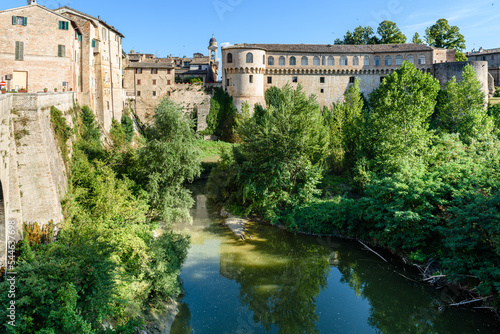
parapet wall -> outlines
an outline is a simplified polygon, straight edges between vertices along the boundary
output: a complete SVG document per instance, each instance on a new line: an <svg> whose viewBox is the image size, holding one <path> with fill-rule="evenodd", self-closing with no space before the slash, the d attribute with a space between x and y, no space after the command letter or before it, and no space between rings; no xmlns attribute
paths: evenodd
<svg viewBox="0 0 500 334"><path fill-rule="evenodd" d="M13 103L12 107L17 110L28 111L38 111L51 106L54 106L61 110L66 111L73 107L74 92L65 92L57 93L47 93L25 94L14 94Z"/></svg>

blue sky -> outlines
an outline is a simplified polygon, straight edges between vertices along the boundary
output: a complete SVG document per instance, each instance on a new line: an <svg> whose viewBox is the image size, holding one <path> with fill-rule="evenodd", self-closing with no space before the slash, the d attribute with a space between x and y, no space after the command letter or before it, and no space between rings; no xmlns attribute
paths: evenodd
<svg viewBox="0 0 500 334"><path fill-rule="evenodd" d="M343 36L347 30L352 30L358 25L377 27L380 22L386 19L396 22L409 39L418 31L422 37L426 28L441 18L447 18L452 25L457 25L465 37L468 51L474 48L500 48L500 0L457 0L453 1L425 0L342 1L338 0L321 1L239 0L146 1L84 0L38 0L38 3L52 9L66 5L94 16L99 16L108 23L114 26L126 37L123 41L124 49L128 53L132 48L137 52L152 53L158 56L190 56L195 52L208 53L207 46L213 32L219 43L290 43L323 44L333 43L334 39ZM26 5L26 0L0 0L0 10Z"/></svg>

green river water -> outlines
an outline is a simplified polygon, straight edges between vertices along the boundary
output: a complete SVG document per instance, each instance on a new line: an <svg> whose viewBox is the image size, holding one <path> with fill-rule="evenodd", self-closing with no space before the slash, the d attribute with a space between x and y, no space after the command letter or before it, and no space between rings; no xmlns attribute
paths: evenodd
<svg viewBox="0 0 500 334"><path fill-rule="evenodd" d="M171 328L171 334L281 333L285 334L306 333L465 333L500 333L500 325L493 316L483 310L472 310L446 306L454 299L460 298L450 289L446 288L439 290L425 284L417 282L419 278L412 268L403 266L395 259L387 264L376 255L364 249L358 242L332 238L322 238L292 234L275 227L259 223L252 223L246 226L251 239L242 240L223 224L223 220L208 203L203 183L197 183L191 188L196 202L192 210L193 224L189 226L184 225L174 228L191 236L191 247L181 273L185 295L179 299L180 309Z"/></svg>

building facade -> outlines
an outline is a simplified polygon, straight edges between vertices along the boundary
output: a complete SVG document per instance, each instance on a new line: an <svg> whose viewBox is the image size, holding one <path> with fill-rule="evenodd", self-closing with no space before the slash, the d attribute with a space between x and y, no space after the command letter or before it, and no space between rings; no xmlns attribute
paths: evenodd
<svg viewBox="0 0 500 334"><path fill-rule="evenodd" d="M112 118L120 119L125 102L122 79L122 68L123 60L122 41L123 35L102 20L67 7L50 10L37 4L35 0L29 0L26 6L0 11L0 26L4 27L0 41L0 80L6 81L8 90L25 91L32 93L43 92L45 88L50 91L74 91L80 105L87 105L93 110L102 126L108 131L111 127Z"/></svg>
<svg viewBox="0 0 500 334"><path fill-rule="evenodd" d="M316 95L319 105L330 107L332 103L342 99L348 85L359 79L361 91L366 95L378 87L383 78L401 66L404 61L414 63L418 69L434 75L436 64L455 62L454 50L449 50L414 44L372 45L321 45L291 44L239 44L222 48L223 85L228 93L232 96L236 107L240 110L243 103L248 102L252 111L255 104L265 105L264 92L272 86L281 87L288 83L293 87L301 85L306 93Z"/></svg>
<svg viewBox="0 0 500 334"><path fill-rule="evenodd" d="M59 90L57 91L70 90L79 91L81 65L80 60L82 46L81 41L81 31L67 18L39 5L34 1L29 1L29 5L21 7L0 11L0 25L2 29L2 38L0 38L0 78L7 83L7 90L25 90L29 93L43 92L46 87L49 91Z"/></svg>
<svg viewBox="0 0 500 334"><path fill-rule="evenodd" d="M135 53L133 49L126 57L124 68L124 86L126 98L140 120L144 122L150 121L155 108L166 95L182 105L186 112L193 112L201 103L205 104L205 98L196 92L202 93L204 85L217 81L219 63L217 58L218 50L216 38L212 37L209 42L209 55L205 56L200 53L195 53L192 58L182 57L174 57L158 58L152 54ZM191 87L188 82L193 78L201 78L202 84Z"/></svg>
<svg viewBox="0 0 500 334"><path fill-rule="evenodd" d="M82 33L81 70L79 74L79 96L81 105L88 105L96 114L99 120L107 131L111 128L112 118L120 120L125 104L125 99L123 87L123 56L122 43L123 35L116 29L102 20L68 7L61 7L53 11L69 19Z"/></svg>
<svg viewBox="0 0 500 334"><path fill-rule="evenodd" d="M495 86L500 86L500 48L490 49L486 49L480 48L478 51L474 50L465 54L467 58L472 61L488 61L488 69L490 74L493 78Z"/></svg>

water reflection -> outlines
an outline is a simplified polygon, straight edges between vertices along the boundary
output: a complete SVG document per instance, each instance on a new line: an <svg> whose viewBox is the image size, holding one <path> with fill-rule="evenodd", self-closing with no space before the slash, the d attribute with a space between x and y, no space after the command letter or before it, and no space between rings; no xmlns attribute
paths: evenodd
<svg viewBox="0 0 500 334"><path fill-rule="evenodd" d="M192 211L194 225L177 227L191 235L192 245L181 274L186 292L170 333L291 333L483 333L497 333L497 322L481 313L446 308L440 291L435 291L427 286L410 280L417 277L382 261L371 253L361 250L359 243L302 236L294 236L279 229L256 223L249 224L248 229L251 239L242 240L221 224L217 214L208 206L202 190L195 188L197 205Z"/></svg>

